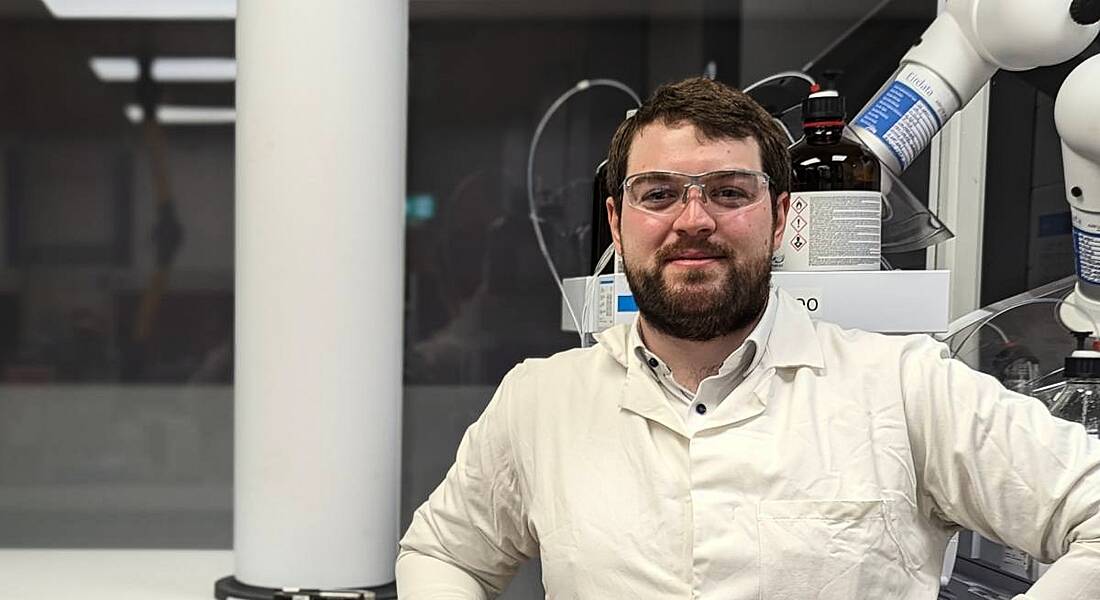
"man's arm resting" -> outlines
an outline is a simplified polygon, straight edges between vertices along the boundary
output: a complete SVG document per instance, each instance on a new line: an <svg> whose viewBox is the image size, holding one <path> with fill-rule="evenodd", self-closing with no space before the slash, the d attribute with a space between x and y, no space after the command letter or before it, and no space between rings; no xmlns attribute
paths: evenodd
<svg viewBox="0 0 1100 600"><path fill-rule="evenodd" d="M1074 544L1071 551L1060 558L1029 591L1026 595L1017 596L1014 600L1090 600L1100 595L1100 542Z"/></svg>
<svg viewBox="0 0 1100 600"><path fill-rule="evenodd" d="M522 365L507 375L483 414L467 431L460 444L454 464L443 481L415 513L411 524L400 542L401 550L397 567L397 580L402 599L442 598L484 599L500 595L522 562L538 553L538 541L529 526L522 485L510 439L509 399L511 387L522 372Z"/></svg>
<svg viewBox="0 0 1100 600"><path fill-rule="evenodd" d="M949 358L943 346L927 343L917 345L902 366L904 386L913 393L906 403L909 433L921 489L933 500L935 511L942 517L1054 565L1021 600L1079 600L1100 598L1100 442L1087 435L1083 427L1054 417L1039 400L1010 392L988 375L977 373Z"/></svg>
<svg viewBox="0 0 1100 600"><path fill-rule="evenodd" d="M404 551L399 555L396 565L399 597L403 600L488 600L489 596L478 582L464 571L448 563L425 555L410 551Z"/></svg>

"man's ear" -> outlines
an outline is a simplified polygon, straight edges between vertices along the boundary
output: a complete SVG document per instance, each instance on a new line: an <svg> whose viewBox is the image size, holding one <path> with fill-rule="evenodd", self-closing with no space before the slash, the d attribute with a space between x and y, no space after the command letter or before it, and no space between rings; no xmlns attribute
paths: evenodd
<svg viewBox="0 0 1100 600"><path fill-rule="evenodd" d="M776 213L773 219L774 226L773 229L773 248L780 249L787 219L787 215L790 204L790 198L788 192L782 192L773 204L773 209Z"/></svg>
<svg viewBox="0 0 1100 600"><path fill-rule="evenodd" d="M607 211L607 215L612 237L617 254L622 255L621 229L621 217L615 206L615 202L613 197L608 197L605 202Z"/></svg>

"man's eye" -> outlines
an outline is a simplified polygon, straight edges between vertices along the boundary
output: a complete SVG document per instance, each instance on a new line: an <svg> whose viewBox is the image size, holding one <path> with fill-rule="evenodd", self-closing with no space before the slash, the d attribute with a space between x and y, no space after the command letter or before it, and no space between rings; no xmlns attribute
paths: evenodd
<svg viewBox="0 0 1100 600"><path fill-rule="evenodd" d="M642 202L649 203L664 203L674 201L677 197L671 188L656 188L644 192L641 197Z"/></svg>
<svg viewBox="0 0 1100 600"><path fill-rule="evenodd" d="M749 204L755 196L749 193L745 189L738 187L722 187L711 191L709 195L710 200L717 205L732 208L738 208Z"/></svg>
<svg viewBox="0 0 1100 600"><path fill-rule="evenodd" d="M743 189L735 187L724 187L716 189L711 192L711 196L717 199L741 199L749 197L749 194Z"/></svg>

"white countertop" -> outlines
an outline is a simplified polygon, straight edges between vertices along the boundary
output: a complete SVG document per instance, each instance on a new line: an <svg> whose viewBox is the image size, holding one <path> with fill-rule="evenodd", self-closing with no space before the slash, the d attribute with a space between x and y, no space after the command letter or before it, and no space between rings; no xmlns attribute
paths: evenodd
<svg viewBox="0 0 1100 600"><path fill-rule="evenodd" d="M214 582L232 573L234 568L233 552L229 550L49 550L0 549L0 596L5 600L40 600L47 598L82 600L213 600Z"/></svg>

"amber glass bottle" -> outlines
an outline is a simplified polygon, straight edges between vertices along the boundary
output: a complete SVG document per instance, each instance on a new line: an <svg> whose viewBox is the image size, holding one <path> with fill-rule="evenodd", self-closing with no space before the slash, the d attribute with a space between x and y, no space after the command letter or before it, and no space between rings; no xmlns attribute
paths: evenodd
<svg viewBox="0 0 1100 600"><path fill-rule="evenodd" d="M834 91L815 91L803 103L803 138L791 147L792 177L791 203L782 247L776 253L773 265L776 270L814 271L827 270L878 270L881 250L881 179L880 163L874 155L855 139L844 136L845 100Z"/></svg>

